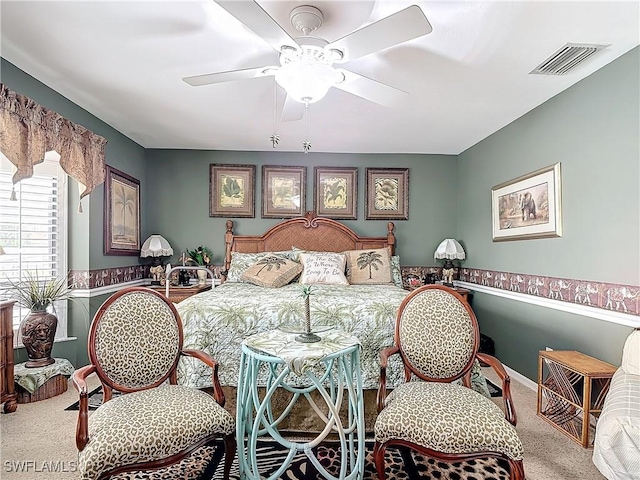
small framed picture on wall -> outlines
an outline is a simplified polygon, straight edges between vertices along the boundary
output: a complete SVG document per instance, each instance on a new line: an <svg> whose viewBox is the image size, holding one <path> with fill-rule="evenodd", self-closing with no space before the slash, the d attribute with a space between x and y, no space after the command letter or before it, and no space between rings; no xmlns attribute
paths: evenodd
<svg viewBox="0 0 640 480"><path fill-rule="evenodd" d="M366 209L366 220L408 220L409 202L409 168L366 168L366 193L365 197Z"/></svg>
<svg viewBox="0 0 640 480"><path fill-rule="evenodd" d="M272 166L266 165L262 167L262 218L289 218L301 216L305 213L306 197L306 167L290 166Z"/></svg>
<svg viewBox="0 0 640 480"><path fill-rule="evenodd" d="M358 171L357 167L315 167L314 171L315 175L314 188L314 209L317 215L329 218L340 219L357 219L357 195Z"/></svg>
<svg viewBox="0 0 640 480"><path fill-rule="evenodd" d="M220 217L255 218L255 200L254 196L256 167L252 165L232 165L210 164L210 217Z"/></svg>

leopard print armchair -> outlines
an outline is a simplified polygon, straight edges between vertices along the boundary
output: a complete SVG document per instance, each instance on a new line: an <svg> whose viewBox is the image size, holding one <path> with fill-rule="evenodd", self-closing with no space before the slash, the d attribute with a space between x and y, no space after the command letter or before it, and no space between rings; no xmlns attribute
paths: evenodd
<svg viewBox="0 0 640 480"><path fill-rule="evenodd" d="M523 447L515 429L516 418L510 391L510 380L498 359L479 353L479 331L475 314L467 302L452 289L439 285L428 285L415 290L400 305L397 316L394 346L381 351L381 369L378 402L379 413L374 426L374 459L379 480L386 480L384 455L387 447L409 447L427 456L447 462L494 458L504 460L509 466L511 480L524 480ZM478 358L492 366L502 380L504 403L504 412L488 398L470 389L469 374ZM405 383L398 386L388 395L386 389L386 369L389 356L398 354L405 367Z"/></svg>
<svg viewBox="0 0 640 480"><path fill-rule="evenodd" d="M224 409L224 395L218 380L218 365L207 353L182 349L183 342L182 323L174 305L159 293L142 287L133 287L114 294L101 306L92 323L88 339L90 364L74 372L73 383L80 396L76 443L79 452L78 465L82 479L104 479L121 473L154 470L161 474L163 468L178 463L202 447L213 445L220 438L224 439L225 453L224 478L228 478L236 449L234 417ZM197 389L177 385L176 369L181 355L197 357L213 369L213 396ZM102 385L104 402L89 416L86 377L93 373L97 375ZM209 463L202 476L209 479L212 475L215 465ZM113 390L122 394L114 397Z"/></svg>

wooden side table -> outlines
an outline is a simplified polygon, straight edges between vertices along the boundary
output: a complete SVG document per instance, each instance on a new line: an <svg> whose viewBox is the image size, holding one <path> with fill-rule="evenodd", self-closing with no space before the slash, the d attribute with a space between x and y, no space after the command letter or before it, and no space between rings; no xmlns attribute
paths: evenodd
<svg viewBox="0 0 640 480"><path fill-rule="evenodd" d="M178 303L187 298L191 296L211 289L213 285L209 284L204 285L193 285L188 287L172 286L170 287L168 299L174 303ZM148 286L152 289L158 291L164 295L166 291L166 286Z"/></svg>
<svg viewBox="0 0 640 480"><path fill-rule="evenodd" d="M74 373L74 367L67 359L59 358L55 358L55 363L41 367L33 368L27 368L25 363L20 363L15 366L15 378L18 404L29 403L44 400L66 392L68 387L68 378Z"/></svg>
<svg viewBox="0 0 640 480"><path fill-rule="evenodd" d="M538 385L537 414L570 438L586 448L592 447L596 421L601 411L609 387L610 381L617 368L610 364L576 351L540 351L538 363Z"/></svg>

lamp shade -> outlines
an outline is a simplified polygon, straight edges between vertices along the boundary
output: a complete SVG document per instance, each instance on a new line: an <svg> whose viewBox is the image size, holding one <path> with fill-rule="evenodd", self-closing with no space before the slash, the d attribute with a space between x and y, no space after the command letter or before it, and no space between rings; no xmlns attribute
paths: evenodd
<svg viewBox="0 0 640 480"><path fill-rule="evenodd" d="M465 252L462 246L454 239L444 239L439 245L436 250L434 254L434 259L449 259L451 260L456 259L461 260L465 259Z"/></svg>
<svg viewBox="0 0 640 480"><path fill-rule="evenodd" d="M158 234L154 234L147 238L143 244L141 250L140 257L154 257L169 256L173 255L173 250L169 243L165 238Z"/></svg>

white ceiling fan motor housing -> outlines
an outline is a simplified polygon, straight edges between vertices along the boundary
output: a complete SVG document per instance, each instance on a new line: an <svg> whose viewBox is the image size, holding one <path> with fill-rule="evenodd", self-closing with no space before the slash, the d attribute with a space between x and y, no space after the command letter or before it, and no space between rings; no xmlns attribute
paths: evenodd
<svg viewBox="0 0 640 480"><path fill-rule="evenodd" d="M321 27L323 22L323 13L318 9L311 6L303 5L293 9L290 14L291 25L306 36Z"/></svg>

